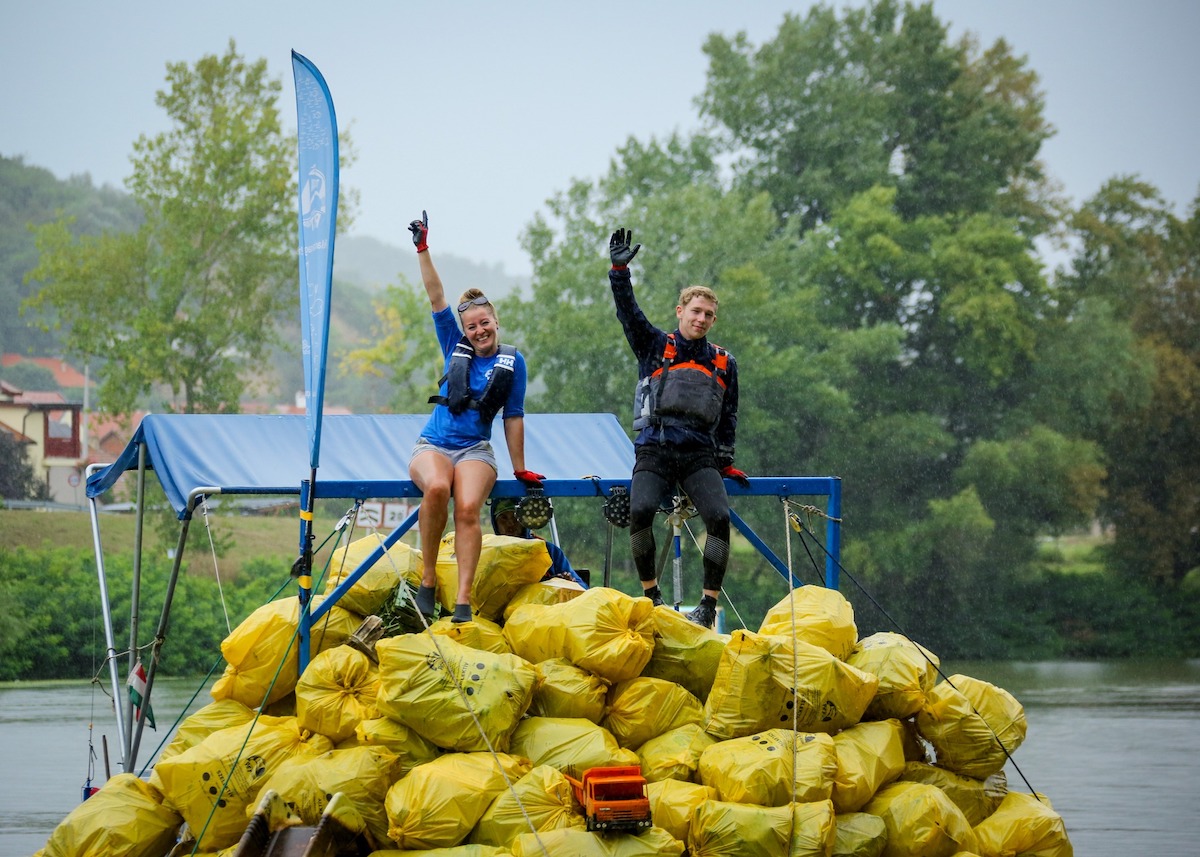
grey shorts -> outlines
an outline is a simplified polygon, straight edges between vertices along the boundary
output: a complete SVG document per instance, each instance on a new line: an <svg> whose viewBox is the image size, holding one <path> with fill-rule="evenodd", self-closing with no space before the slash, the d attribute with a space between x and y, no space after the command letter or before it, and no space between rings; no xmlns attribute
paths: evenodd
<svg viewBox="0 0 1200 857"><path fill-rule="evenodd" d="M462 449L449 449L431 443L424 438L419 438L411 451L410 459L424 452L437 452L450 459L452 467L463 461L481 461L489 465L493 470L499 472L493 449L489 441L481 441Z"/></svg>

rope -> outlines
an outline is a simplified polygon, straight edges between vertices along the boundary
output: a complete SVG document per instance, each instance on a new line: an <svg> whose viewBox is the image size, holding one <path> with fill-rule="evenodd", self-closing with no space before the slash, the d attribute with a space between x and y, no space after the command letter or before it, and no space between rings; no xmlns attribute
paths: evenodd
<svg viewBox="0 0 1200 857"><path fill-rule="evenodd" d="M803 536L808 535L837 566L841 574L845 575L886 619L895 629L897 633L913 644L921 655L934 669L941 678L955 690L961 692L920 644L912 639L897 620L893 618L853 575L828 551L814 532L808 531L801 527L798 532L808 548ZM989 723L964 694L966 700L972 711L987 728L1007 759L1031 793L1040 801L1042 800L1027 778L1003 741ZM799 519L793 515L792 525L794 529Z"/></svg>
<svg viewBox="0 0 1200 857"><path fill-rule="evenodd" d="M792 746L791 750L792 788L788 807L794 806L795 788L797 777L797 742L795 737L798 732L798 724L800 704L797 684L798 662L797 645L798 637L795 608L794 591L795 593L792 551L789 527L789 515L785 500L784 511L784 525L788 574L788 591L789 613L792 636L792 666L793 670L791 678L792 688ZM789 845L793 842L795 834L795 812L793 808L789 820Z"/></svg>
<svg viewBox="0 0 1200 857"><path fill-rule="evenodd" d="M420 609L415 609L416 615L423 628L423 633L427 633L438 657L445 666L447 674L453 683L463 705L466 709L505 783L543 854L550 857L549 852L519 795L515 790L515 786L499 759L499 755L488 737L476 712L449 661L445 655L438 641L440 635L432 633L430 625ZM412 599L415 608L415 593L409 587L405 595ZM381 546L383 541L377 528L371 528ZM392 564L393 570L397 570L388 550L384 554Z"/></svg>
<svg viewBox="0 0 1200 857"><path fill-rule="evenodd" d="M201 510L208 539L213 563L214 573L218 587L220 601L224 614L228 633L232 633L232 629L227 608L217 561L217 555L208 512L207 495L201 495Z"/></svg>

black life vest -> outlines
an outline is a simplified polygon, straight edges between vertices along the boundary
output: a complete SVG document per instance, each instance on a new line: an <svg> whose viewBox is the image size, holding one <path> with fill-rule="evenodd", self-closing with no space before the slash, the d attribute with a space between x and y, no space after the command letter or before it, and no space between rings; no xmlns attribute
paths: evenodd
<svg viewBox="0 0 1200 857"><path fill-rule="evenodd" d="M650 375L639 380L635 390L633 429L638 431L650 425L665 426L676 425L711 433L715 430L720 418L724 394L727 386L728 351L712 343L704 362L690 360L678 362L678 353L674 333L667 335L661 365Z"/></svg>
<svg viewBox="0 0 1200 857"><path fill-rule="evenodd" d="M495 416L503 407L511 391L514 378L517 349L511 345L501 344L498 348L497 359L483 392L479 398L472 398L469 384L471 363L476 355L466 336L462 336L454 348L447 372L438 382L439 389L442 383L447 382L447 396L436 395L429 398L428 403L446 405L456 417L468 409L479 411L481 420L485 425L491 423Z"/></svg>

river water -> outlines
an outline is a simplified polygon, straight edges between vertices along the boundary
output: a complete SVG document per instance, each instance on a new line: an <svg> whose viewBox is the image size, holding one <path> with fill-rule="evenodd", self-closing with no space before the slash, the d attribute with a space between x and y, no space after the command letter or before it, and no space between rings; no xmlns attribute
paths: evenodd
<svg viewBox="0 0 1200 857"><path fill-rule="evenodd" d="M1195 768L1200 755L1200 661L1027 662L944 663L945 674L961 673L996 684L1012 693L1025 707L1029 733L1006 770L1011 791L1040 791L1063 817L1076 854L1085 857L1195 854L1200 836L1200 779ZM105 780L101 733L108 735L112 773L119 772L114 723L107 695L85 682L0 684L0 747L4 760L0 785L0 857L27 857L43 846L51 831L79 801L88 772L90 722L96 757L93 785ZM153 701L160 730L143 736L139 758L151 759L178 712L195 710L211 700L204 691L193 701L195 683L167 679L156 681Z"/></svg>

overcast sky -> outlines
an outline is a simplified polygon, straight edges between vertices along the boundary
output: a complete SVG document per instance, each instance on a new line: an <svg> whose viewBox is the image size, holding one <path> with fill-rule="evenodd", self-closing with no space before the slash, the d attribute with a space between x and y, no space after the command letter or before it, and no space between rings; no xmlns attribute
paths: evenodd
<svg viewBox="0 0 1200 857"><path fill-rule="evenodd" d="M165 64L224 52L231 37L248 60L263 57L284 86L281 107L289 131L296 115L289 50L295 49L316 63L331 88L340 128L350 128L360 160L342 174L342 183L360 189L362 206L353 233L397 243L409 241L404 225L424 208L431 212L431 246L525 276L531 270L517 236L546 200L575 178L596 179L630 134L642 140L700 127L693 99L703 91L707 61L700 49L707 34L745 31L755 45L773 37L785 12L805 13L809 3L772 0L678 0L596 4L545 0L315 3L308 0L214 0L190 5L139 0L6 0L0 35L0 154L46 168L61 178L87 172L95 183L123 187L135 139L167 130L166 117L153 98L165 84ZM1048 119L1059 131L1042 149L1048 168L1077 203L1115 174L1137 174L1157 186L1182 216L1200 188L1200 5L1188 0L935 0L935 10L954 36L972 30L986 46L1002 36L1040 74Z"/></svg>

